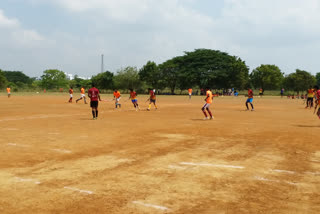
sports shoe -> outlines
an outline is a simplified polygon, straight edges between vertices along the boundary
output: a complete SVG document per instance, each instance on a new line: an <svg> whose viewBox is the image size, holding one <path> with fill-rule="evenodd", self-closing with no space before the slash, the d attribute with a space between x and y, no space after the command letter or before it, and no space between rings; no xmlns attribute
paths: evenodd
<svg viewBox="0 0 320 214"><path fill-rule="evenodd" d="M210 120L213 120L214 119L213 115L211 118L210 116Z"/></svg>
<svg viewBox="0 0 320 214"><path fill-rule="evenodd" d="M208 120L209 118L210 117L206 117L202 120Z"/></svg>
<svg viewBox="0 0 320 214"><path fill-rule="evenodd" d="M251 109L251 111L256 111L253 109Z"/></svg>
<svg viewBox="0 0 320 214"><path fill-rule="evenodd" d="M147 111L150 111L149 107L148 109L147 107Z"/></svg>

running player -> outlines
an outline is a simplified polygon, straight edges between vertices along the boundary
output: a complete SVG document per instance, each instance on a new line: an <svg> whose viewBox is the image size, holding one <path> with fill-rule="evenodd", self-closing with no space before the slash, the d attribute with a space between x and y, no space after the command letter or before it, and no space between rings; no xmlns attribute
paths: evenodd
<svg viewBox="0 0 320 214"><path fill-rule="evenodd" d="M85 91L84 87L82 85L81 90L81 97L80 98L76 100L76 103L82 99L83 98L84 99L84 103L87 104L86 100Z"/></svg>
<svg viewBox="0 0 320 214"><path fill-rule="evenodd" d="M280 94L281 94L281 98L283 98L284 92L284 88L282 88Z"/></svg>
<svg viewBox="0 0 320 214"><path fill-rule="evenodd" d="M7 86L7 90L6 88L8 97L9 99L11 95L11 90L10 86Z"/></svg>
<svg viewBox="0 0 320 214"><path fill-rule="evenodd" d="M115 89L113 94L114 96L115 104L115 108L117 108L119 104L119 108L121 108L121 104L119 102L121 98L121 96L120 92L116 89Z"/></svg>
<svg viewBox="0 0 320 214"><path fill-rule="evenodd" d="M73 95L73 87L70 87L69 92L70 97L68 102L71 103L72 103Z"/></svg>
<svg viewBox="0 0 320 214"><path fill-rule="evenodd" d="M319 108L320 104L320 91L319 86L315 85L317 86L314 86L315 98L316 96L315 107L314 112L317 112L317 116L319 117L320 120L320 106ZM318 107L318 111L317 109Z"/></svg>
<svg viewBox="0 0 320 214"><path fill-rule="evenodd" d="M191 99L192 93L192 88L190 88L188 89L189 97L189 101Z"/></svg>
<svg viewBox="0 0 320 214"><path fill-rule="evenodd" d="M251 111L254 111L254 108L252 103L253 101L253 92L249 87L248 90L248 98L246 102L246 104L247 112L249 109L248 104L249 102L252 108Z"/></svg>
<svg viewBox="0 0 320 214"><path fill-rule="evenodd" d="M149 106L147 110L150 111L152 102L154 104L156 111L157 109L156 100L156 96L155 91L149 88L149 90L148 88L150 96L149 99L146 101L150 101L149 104Z"/></svg>
<svg viewBox="0 0 320 214"><path fill-rule="evenodd" d="M308 107L310 108L313 107L314 90L313 89L311 85L307 91L307 104L305 108L309 108Z"/></svg>
<svg viewBox="0 0 320 214"><path fill-rule="evenodd" d="M259 90L259 96L262 96L263 94L263 89L261 87Z"/></svg>
<svg viewBox="0 0 320 214"><path fill-rule="evenodd" d="M130 94L129 99L131 99L132 102L136 110L136 111L140 110L137 99L136 96L137 98L137 93L132 89L128 89L130 90Z"/></svg>
<svg viewBox="0 0 320 214"><path fill-rule="evenodd" d="M209 108L212 103L213 96L212 93L208 87L206 89L206 96L205 100L206 102L204 106L203 106L201 110L203 111L203 113L205 116L204 120L210 119L211 121L214 117L213 118L212 114ZM208 116L206 112L207 110L208 114L209 112L210 118Z"/></svg>
<svg viewBox="0 0 320 214"><path fill-rule="evenodd" d="M92 87L93 88L89 89L88 94L89 99L90 97L90 106L92 109L93 120L96 120L98 117L98 105L99 101L101 101L99 90L95 87L94 83L92 83Z"/></svg>

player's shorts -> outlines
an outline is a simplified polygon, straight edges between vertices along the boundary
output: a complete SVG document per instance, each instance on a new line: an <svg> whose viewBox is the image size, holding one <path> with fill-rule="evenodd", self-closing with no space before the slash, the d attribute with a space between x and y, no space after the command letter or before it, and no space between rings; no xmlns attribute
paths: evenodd
<svg viewBox="0 0 320 214"><path fill-rule="evenodd" d="M308 103L309 101L313 102L313 97L311 98L312 97L308 97L307 99Z"/></svg>
<svg viewBox="0 0 320 214"><path fill-rule="evenodd" d="M193 93L189 93L189 96L193 95L191 94Z"/></svg>
<svg viewBox="0 0 320 214"><path fill-rule="evenodd" d="M137 99L130 100L133 102L131 103L137 103Z"/></svg>
<svg viewBox="0 0 320 214"><path fill-rule="evenodd" d="M73 98L73 94L70 94L70 98Z"/></svg>
<svg viewBox="0 0 320 214"><path fill-rule="evenodd" d="M117 98L116 97L116 102L119 102L121 98L121 97Z"/></svg>
<svg viewBox="0 0 320 214"><path fill-rule="evenodd" d="M248 98L246 102L248 103L252 103L253 102L253 98Z"/></svg>
<svg viewBox="0 0 320 214"><path fill-rule="evenodd" d="M98 101L91 101L90 104L91 108L97 108L98 106Z"/></svg>
<svg viewBox="0 0 320 214"><path fill-rule="evenodd" d="M150 103L156 103L156 100L154 99L150 99Z"/></svg>
<svg viewBox="0 0 320 214"><path fill-rule="evenodd" d="M10 93L9 91L8 95L12 94Z"/></svg>
<svg viewBox="0 0 320 214"><path fill-rule="evenodd" d="M211 104L209 103L208 103L204 104L205 105L201 108L204 109L209 108Z"/></svg>
<svg viewBox="0 0 320 214"><path fill-rule="evenodd" d="M85 94L81 94L81 98L84 98L85 96Z"/></svg>

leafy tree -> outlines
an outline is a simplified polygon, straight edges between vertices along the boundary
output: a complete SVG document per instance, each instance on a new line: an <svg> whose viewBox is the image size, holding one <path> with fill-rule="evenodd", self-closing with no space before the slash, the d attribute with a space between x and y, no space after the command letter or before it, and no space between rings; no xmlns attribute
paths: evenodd
<svg viewBox="0 0 320 214"><path fill-rule="evenodd" d="M136 67L127 67L123 69L120 69L117 73L114 78L115 88L120 89L126 90L130 88L136 89L140 90L143 84L139 77L139 75L138 71Z"/></svg>
<svg viewBox="0 0 320 214"><path fill-rule="evenodd" d="M19 88L19 84L17 84L18 82L26 84L31 84L33 82L32 78L31 78L23 73L24 72L18 71L5 71L3 72L5 76L9 82L12 82L18 85Z"/></svg>
<svg viewBox="0 0 320 214"><path fill-rule="evenodd" d="M62 71L54 69L50 69L43 72L43 74L41 77L41 86L46 89L55 89L67 87L68 83L68 81L66 77L66 74Z"/></svg>
<svg viewBox="0 0 320 214"><path fill-rule="evenodd" d="M298 93L301 91L303 91L307 90L309 86L313 86L316 82L316 78L308 72L303 70L296 69L296 73L292 73L285 77L284 82L285 87L290 90L293 90Z"/></svg>
<svg viewBox="0 0 320 214"><path fill-rule="evenodd" d="M164 78L164 82L166 86L170 88L171 94L174 94L174 92L177 86L179 78L181 74L181 68L179 67L181 64L181 59L180 57L176 57L172 59L165 62L159 66L160 70L163 74Z"/></svg>
<svg viewBox="0 0 320 214"><path fill-rule="evenodd" d="M317 85L320 86L320 72L318 73L317 73L315 77L316 77Z"/></svg>
<svg viewBox="0 0 320 214"><path fill-rule="evenodd" d="M164 85L163 81L163 74L155 62L148 61L147 64L142 67L139 72L139 76L142 81L144 81L153 88L162 89Z"/></svg>
<svg viewBox="0 0 320 214"><path fill-rule="evenodd" d="M250 75L250 80L254 88L262 88L268 90L273 90L280 89L282 83L284 78L284 73L282 73L278 66L274 65L262 65L254 69Z"/></svg>
<svg viewBox="0 0 320 214"><path fill-rule="evenodd" d="M95 83L96 87L100 89L113 89L114 85L113 80L113 76L114 76L112 72L108 71L100 73L97 75L92 77L91 81L94 83Z"/></svg>
<svg viewBox="0 0 320 214"><path fill-rule="evenodd" d="M4 74L0 68L0 88L5 88L7 83L7 80Z"/></svg>

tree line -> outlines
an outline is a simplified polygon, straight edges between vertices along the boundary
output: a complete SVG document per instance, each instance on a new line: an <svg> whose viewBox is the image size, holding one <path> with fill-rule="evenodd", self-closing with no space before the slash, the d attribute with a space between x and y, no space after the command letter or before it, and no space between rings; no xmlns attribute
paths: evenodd
<svg viewBox="0 0 320 214"><path fill-rule="evenodd" d="M70 87L79 88L83 86L89 88L92 82L101 90L110 90L115 89L126 90L133 88L138 91L143 92L148 88L154 88L161 91L167 91L172 94L179 93L189 88L197 88L199 89L207 87L218 90L232 88L239 90L244 90L248 88L261 88L265 90L279 90L282 88L296 92L305 91L308 87L316 84L320 85L320 73L313 75L306 71L298 69L295 72L285 75L277 65L265 65L263 64L249 72L249 68L241 58L236 56L232 56L227 53L218 50L202 49L197 49L191 52L186 52L181 56L174 57L160 64L150 61L147 62L142 68L130 67L123 68L114 73L110 71L106 71L93 76L91 79L83 79L76 75L73 80L68 80L66 74L62 71L54 69L45 70L40 78L32 78L19 71L4 71L0 70L0 87L3 88L9 85L14 91L23 90L34 90L36 89L57 90Z"/></svg>

